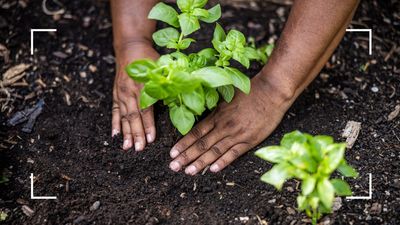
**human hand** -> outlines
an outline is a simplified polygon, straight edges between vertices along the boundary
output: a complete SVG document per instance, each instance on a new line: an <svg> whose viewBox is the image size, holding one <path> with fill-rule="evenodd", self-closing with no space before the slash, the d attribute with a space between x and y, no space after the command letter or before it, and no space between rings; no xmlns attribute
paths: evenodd
<svg viewBox="0 0 400 225"><path fill-rule="evenodd" d="M206 166L211 165L210 172L217 172L223 169L240 156L254 147L270 135L280 122L288 109L294 100L294 97L290 94L282 93L279 85L274 85L262 79L260 73L251 81L252 88L250 94L246 95L240 91L236 92L235 97L232 102L228 104L224 102L218 106L218 108L196 126L171 149L170 155L173 160L170 164L170 168L174 171L179 171L186 166L185 173L190 175L194 175L203 170Z"/></svg>
<svg viewBox="0 0 400 225"><path fill-rule="evenodd" d="M147 143L155 141L156 131L154 123L153 108L151 107L140 111L139 104L140 91L143 85L136 82L129 77L125 71L125 68L128 64L137 59L147 58L155 60L160 56L151 45L151 43L137 41L135 42L129 42L115 49L116 59L116 74L114 82L113 91L112 122L112 137L120 133L122 128L123 138L123 149L126 150L134 146L135 151L142 151Z"/></svg>

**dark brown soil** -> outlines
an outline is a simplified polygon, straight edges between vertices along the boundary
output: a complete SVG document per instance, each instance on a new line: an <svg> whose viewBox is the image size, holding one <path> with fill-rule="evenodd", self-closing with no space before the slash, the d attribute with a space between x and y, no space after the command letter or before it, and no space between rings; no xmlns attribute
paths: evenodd
<svg viewBox="0 0 400 225"><path fill-rule="evenodd" d="M10 181L0 186L0 210L9 214L5 224L229 224L259 224L262 220L272 224L302 224L307 222L305 215L292 210L296 208L297 182L292 180L285 185L282 192L276 191L272 186L262 183L258 178L272 166L257 158L250 152L218 174L208 173L192 177L171 172L168 168L170 147L180 138L168 120L168 115L164 107L157 106L157 141L141 153L125 152L120 149L120 140L110 139L111 97L114 68L112 57L112 37L108 1L65 1L64 6L66 13L58 20L44 14L38 1L24 1L27 5L13 1L0 2L0 42L11 51L9 64L0 60L0 73L21 62L32 64L36 69L30 69L26 77L28 86L18 89L17 93L22 96L35 92L36 96L28 100L17 99L13 104L15 112L35 103L39 98L44 98L46 105L31 134L22 133L19 126L13 128L3 127L10 114L1 114L2 133L10 148L0 150L0 163ZM400 102L399 39L400 35L399 10L400 4L396 1L371 1L364 1L358 10L352 26L356 28L372 28L374 37L373 56L368 55L367 34L347 33L340 46L320 76L302 95L289 111L280 126L261 146L277 143L284 133L297 129L314 134L329 134L342 141L341 133L347 121L354 120L362 123L362 130L354 147L346 153L348 161L359 170L361 177L355 180L349 180L356 195L368 195L368 172L373 174L373 195L371 200L343 200L341 209L323 219L328 224L400 224L400 116L388 122L388 115ZM279 5L259 4L242 8L225 6L223 21L224 26L237 28L254 37L262 43L272 36L278 37L284 23L284 17L278 17ZM58 28L56 34L41 33L36 35L35 44L37 51L32 57L29 53L29 28ZM35 195L56 195L58 200L30 200L30 172L36 176ZM34 212L30 218L22 212L22 205L28 205ZM206 40L213 30L207 26L205 35L197 34L198 40ZM97 201L101 202L99 208L91 211L90 207ZM47 87L41 87L35 80L42 78ZM89 71L89 64L98 67L96 72ZM71 106L67 104L66 94L70 96ZM250 73L255 73L258 67L254 65ZM289 8L284 7L283 12L287 16ZM367 70L359 69L369 62ZM49 0L49 7L57 8ZM54 52L64 52L65 56ZM7 10L5 4L11 4Z"/></svg>

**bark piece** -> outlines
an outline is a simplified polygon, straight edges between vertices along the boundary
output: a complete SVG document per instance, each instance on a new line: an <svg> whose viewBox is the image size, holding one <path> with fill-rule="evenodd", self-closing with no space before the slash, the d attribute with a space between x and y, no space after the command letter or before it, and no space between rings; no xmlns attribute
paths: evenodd
<svg viewBox="0 0 400 225"><path fill-rule="evenodd" d="M356 141L358 136L361 129L361 122L352 121L348 121L344 130L342 134L342 137L346 138L346 140L347 148L351 149Z"/></svg>

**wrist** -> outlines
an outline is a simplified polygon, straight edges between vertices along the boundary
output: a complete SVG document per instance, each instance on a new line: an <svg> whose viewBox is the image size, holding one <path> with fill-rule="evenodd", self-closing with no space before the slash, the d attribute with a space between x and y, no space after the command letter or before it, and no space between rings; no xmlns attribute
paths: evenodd
<svg viewBox="0 0 400 225"><path fill-rule="evenodd" d="M285 73L276 71L269 70L269 69L264 67L261 71L257 76L261 84L269 93L269 95L274 95L274 99L277 99L281 103L290 103L294 101L297 96L298 91L297 90L298 88L288 76L285 76Z"/></svg>
<svg viewBox="0 0 400 225"><path fill-rule="evenodd" d="M144 36L134 36L132 37L118 38L114 39L113 45L115 53L116 52L117 53L133 47L152 47L153 45L152 39Z"/></svg>

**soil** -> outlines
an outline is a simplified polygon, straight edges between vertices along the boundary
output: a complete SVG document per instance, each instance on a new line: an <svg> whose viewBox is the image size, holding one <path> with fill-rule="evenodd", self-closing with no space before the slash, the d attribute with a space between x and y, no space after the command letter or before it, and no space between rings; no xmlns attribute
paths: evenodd
<svg viewBox="0 0 400 225"><path fill-rule="evenodd" d="M252 150L217 175L208 172L193 177L171 172L168 167L170 148L180 137L170 123L166 107L156 106L157 140L143 152L122 151L120 138L110 139L111 97L114 69L110 15L108 1L61 1L66 12L59 16L49 16L43 13L40 3L26 0L22 1L0 1L0 44L6 45L10 52L10 62L0 61L0 73L19 63L33 64L25 78L28 85L14 90L20 97L35 93L31 98L17 98L12 104L12 110L1 114L1 132L6 148L0 150L0 163L9 182L0 185L0 210L9 214L4 224L249 224L303 224L309 222L304 214L296 211L296 195L299 190L297 181L288 181L281 193L258 179L272 165L255 157ZM400 34L399 10L400 3L396 1L362 1L352 24L353 28L373 28L373 54L368 56L368 35L364 33L347 33L336 52L319 76L290 109L279 127L260 146L277 144L283 134L296 129L313 134L328 134L343 142L341 134L348 120L362 122L362 128L355 145L346 152L346 159L362 174L359 178L349 181L356 196L368 196L368 173L372 174L373 195L371 200L342 200L341 209L321 219L327 224L400 224L400 116L389 121L388 116L400 102L399 38ZM222 23L229 28L235 28L255 37L260 44L278 38L289 10L288 6L265 3L224 5ZM44 99L46 104L31 134L21 133L21 126L5 128L5 122L13 113L35 104L39 99ZM58 28L56 33L35 33L35 55L30 55L29 28ZM30 173L35 175L34 191L36 196L55 195L57 200L30 200ZM195 35L200 43L210 37L213 27L205 26L205 33ZM255 74L260 67L254 64L248 74ZM48 0L50 9L60 8ZM26 206L34 211L29 217ZM46 86L36 82L40 78Z"/></svg>

